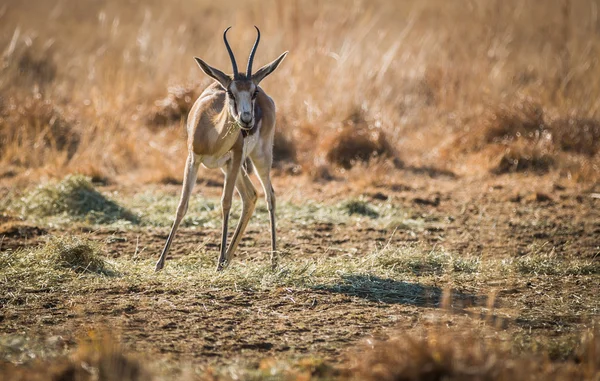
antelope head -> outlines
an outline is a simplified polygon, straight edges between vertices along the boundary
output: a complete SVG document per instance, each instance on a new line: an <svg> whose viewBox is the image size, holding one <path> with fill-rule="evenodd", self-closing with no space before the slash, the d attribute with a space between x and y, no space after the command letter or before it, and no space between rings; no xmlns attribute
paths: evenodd
<svg viewBox="0 0 600 381"><path fill-rule="evenodd" d="M242 73L238 72L237 64L233 53L227 40L227 33L231 26L225 30L223 36L224 42L229 54L233 70L233 74L230 76L206 63L198 57L194 57L201 69L209 76L218 82L222 87L226 93L226 103L230 114L241 129L248 130L253 129L255 121L254 108L255 101L259 93L259 83L276 69L286 56L288 52L285 52L272 62L260 68L256 73L252 73L252 67L254 56L260 40L260 30L255 26L257 33L257 37L249 57L247 67L246 73Z"/></svg>

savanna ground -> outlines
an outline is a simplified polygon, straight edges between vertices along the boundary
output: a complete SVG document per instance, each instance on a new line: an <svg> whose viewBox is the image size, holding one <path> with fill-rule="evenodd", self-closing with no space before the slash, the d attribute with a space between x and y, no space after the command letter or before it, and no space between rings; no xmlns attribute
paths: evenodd
<svg viewBox="0 0 600 381"><path fill-rule="evenodd" d="M261 3L188 1L66 1L4 2L0 7L0 368L2 379L299 379L600 379L600 332L598 327L600 278L600 30L597 1L412 1L266 1ZM278 266L270 268L267 208L261 198L234 262L225 272L215 273L220 228L221 173L201 169L192 203L163 272L153 273L153 265L164 243L177 203L185 154L183 125L194 99L209 82L190 58L195 55L228 72L229 63L221 38L222 29L233 24L230 41L241 65L254 39L253 24L260 26L263 34L255 62L260 66L287 49L291 55L262 85L278 105L275 175L279 241Z"/></svg>

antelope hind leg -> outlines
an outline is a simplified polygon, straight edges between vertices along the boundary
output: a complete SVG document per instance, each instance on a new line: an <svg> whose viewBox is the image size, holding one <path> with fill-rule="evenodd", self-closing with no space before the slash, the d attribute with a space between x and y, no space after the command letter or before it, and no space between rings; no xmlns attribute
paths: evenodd
<svg viewBox="0 0 600 381"><path fill-rule="evenodd" d="M236 184L236 188L242 199L242 213L239 221L233 236L226 253L225 259L227 263L230 263L250 219L254 211L257 199L257 194L255 189L245 170L242 169L238 175Z"/></svg>

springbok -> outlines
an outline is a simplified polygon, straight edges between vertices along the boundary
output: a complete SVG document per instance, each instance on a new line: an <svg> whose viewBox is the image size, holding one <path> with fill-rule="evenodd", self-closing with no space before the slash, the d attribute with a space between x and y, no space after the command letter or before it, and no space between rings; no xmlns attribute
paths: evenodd
<svg viewBox="0 0 600 381"><path fill-rule="evenodd" d="M187 125L187 138L188 155L185 168L182 192L175 219L163 250L156 264L156 272L163 268L167 254L177 230L188 208L189 199L196 181L198 168L201 163L207 168L221 168L225 176L224 187L221 200L222 212L222 233L220 254L217 266L217 272L229 264L253 213L257 199L256 189L249 178L247 170L241 166L249 157L264 189L270 219L271 241L271 255L272 261L276 248L275 197L270 177L272 163L276 113L275 104L259 85L261 81L275 70L287 55L287 51L271 62L252 74L252 64L260 39L260 31L256 26L257 36L248 60L246 73L238 72L236 60L227 40L228 27L222 34L231 62L234 75L230 76L217 69L210 66L199 58L194 57L201 70L216 81L205 89L196 101L189 114ZM229 216L232 200L234 185L242 199L242 214L230 243L226 250Z"/></svg>

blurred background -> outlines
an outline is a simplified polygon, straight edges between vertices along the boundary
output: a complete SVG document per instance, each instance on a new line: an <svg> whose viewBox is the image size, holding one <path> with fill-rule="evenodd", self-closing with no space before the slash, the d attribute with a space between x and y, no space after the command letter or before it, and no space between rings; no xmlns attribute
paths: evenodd
<svg viewBox="0 0 600 381"><path fill-rule="evenodd" d="M193 62L194 55L227 72L232 70L222 39L223 29L232 24L229 39L238 61L245 62L255 37L254 24L263 33L254 64L260 67L288 49L291 53L277 71L261 84L277 103L276 174L325 181L332 178L356 178L367 173L389 173L390 168L427 168L469 176L494 176L506 173L558 176L578 182L598 181L600 172L600 64L600 39L599 0L526 0L420 1L358 0L352 1L296 0L238 1L144 0L4 0L0 6L0 181L17 185L78 172L104 183L180 183L185 155L185 118L196 97L211 81Z"/></svg>

